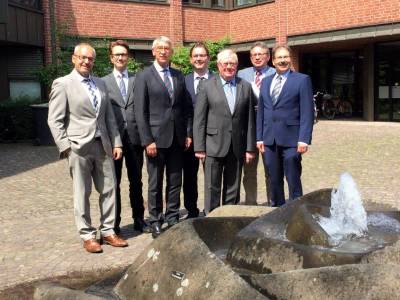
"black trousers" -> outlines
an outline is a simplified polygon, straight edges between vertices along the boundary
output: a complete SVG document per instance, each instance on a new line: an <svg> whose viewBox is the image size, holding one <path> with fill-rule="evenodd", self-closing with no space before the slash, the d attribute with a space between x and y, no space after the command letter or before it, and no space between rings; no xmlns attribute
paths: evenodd
<svg viewBox="0 0 400 300"><path fill-rule="evenodd" d="M240 200L240 185L241 173L243 161L237 159L231 146L226 156L224 157L215 157L207 156L205 163L205 188L204 207L206 214L207 214L219 206L222 199L222 205L231 204L238 204ZM220 190L222 185L222 191Z"/></svg>
<svg viewBox="0 0 400 300"><path fill-rule="evenodd" d="M129 183L129 197L132 210L132 218L139 218L143 219L144 215L144 203L142 191L142 178L143 156L144 147L137 145L133 145L130 141L128 136L124 133L123 140L123 157L119 160L114 161L117 182L116 205L116 213L115 228L119 228L121 220L121 198L120 185L122 174L123 159L124 160L127 171Z"/></svg>
<svg viewBox="0 0 400 300"><path fill-rule="evenodd" d="M187 211L189 216L196 217L199 215L199 210L197 206L198 194L198 184L197 186L199 163L199 159L195 157L195 154L193 150L193 144L190 148L184 151L183 158L183 185L184 201L184 205Z"/></svg>
<svg viewBox="0 0 400 300"><path fill-rule="evenodd" d="M147 156L148 186L148 208L150 217L148 221L152 224L156 222L163 223L165 221L169 223L174 222L179 220L180 196L180 192L182 184L183 147L178 144L174 138L172 145L168 148L157 148L157 155L154 157ZM165 195L166 206L165 217L163 213L163 182L164 170L166 174L166 180Z"/></svg>

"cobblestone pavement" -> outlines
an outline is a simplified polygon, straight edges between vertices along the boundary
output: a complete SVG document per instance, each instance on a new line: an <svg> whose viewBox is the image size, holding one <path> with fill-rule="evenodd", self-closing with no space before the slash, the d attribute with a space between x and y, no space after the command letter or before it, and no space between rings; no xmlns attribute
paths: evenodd
<svg viewBox="0 0 400 300"><path fill-rule="evenodd" d="M0 144L0 230L1 239L0 250L0 291L24 282L28 282L48 277L59 276L77 272L105 271L129 265L151 241L151 237L145 234L137 235L132 228L129 210L126 175L122 184L123 204L122 235L129 240L130 247L121 249L104 246L103 254L89 254L84 250L78 237L74 223L72 203L72 184L68 173L66 161L58 161L56 147L37 147L27 144ZM318 189L336 186L340 174L345 171L350 172L357 182L364 200L387 204L400 208L400 161L399 157L400 141L400 123L374 123L358 121L320 121L315 125L313 143L303 160L303 185L305 193ZM96 225L99 219L97 199L97 192L91 196L92 208L92 219ZM265 187L261 184L263 176L259 176L259 203L265 202ZM200 206L203 206L203 172L199 171ZM144 169L144 191L147 186L147 177ZM259 163L259 175L264 171Z"/></svg>

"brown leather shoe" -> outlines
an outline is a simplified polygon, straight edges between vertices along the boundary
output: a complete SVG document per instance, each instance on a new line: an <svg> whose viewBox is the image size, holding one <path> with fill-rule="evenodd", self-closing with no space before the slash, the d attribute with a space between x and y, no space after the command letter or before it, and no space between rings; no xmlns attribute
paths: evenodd
<svg viewBox="0 0 400 300"><path fill-rule="evenodd" d="M119 237L115 234L112 235L105 237L103 237L103 242L115 247L124 247L128 246L128 242Z"/></svg>
<svg viewBox="0 0 400 300"><path fill-rule="evenodd" d="M86 250L87 251L91 253L98 253L102 252L102 250L101 246L97 241L96 239L89 239L84 241L83 245Z"/></svg>

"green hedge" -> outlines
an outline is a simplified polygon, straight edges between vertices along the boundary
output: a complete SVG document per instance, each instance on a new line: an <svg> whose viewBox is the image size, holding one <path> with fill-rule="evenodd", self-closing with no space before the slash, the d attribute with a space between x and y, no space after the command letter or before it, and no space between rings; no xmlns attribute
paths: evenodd
<svg viewBox="0 0 400 300"><path fill-rule="evenodd" d="M18 99L2 101L0 103L0 142L11 142L25 140L30 140L34 139L34 126L33 111L30 105L33 104L37 104L44 101L38 100L34 100L28 97Z"/></svg>

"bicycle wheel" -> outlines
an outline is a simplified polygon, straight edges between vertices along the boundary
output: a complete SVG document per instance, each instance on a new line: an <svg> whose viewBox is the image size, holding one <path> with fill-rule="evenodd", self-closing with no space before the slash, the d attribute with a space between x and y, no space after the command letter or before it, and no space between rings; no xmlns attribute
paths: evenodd
<svg viewBox="0 0 400 300"><path fill-rule="evenodd" d="M343 115L343 116L348 118L352 117L352 104L348 101L342 101L339 105L339 110Z"/></svg>
<svg viewBox="0 0 400 300"><path fill-rule="evenodd" d="M331 100L326 99L322 104L322 113L325 118L329 120L330 120L334 119L336 112L336 108L334 102Z"/></svg>

